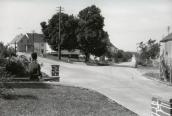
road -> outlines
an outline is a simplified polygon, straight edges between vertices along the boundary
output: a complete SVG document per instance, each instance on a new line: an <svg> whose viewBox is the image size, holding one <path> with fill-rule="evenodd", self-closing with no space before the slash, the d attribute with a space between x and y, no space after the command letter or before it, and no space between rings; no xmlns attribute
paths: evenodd
<svg viewBox="0 0 172 116"><path fill-rule="evenodd" d="M42 71L48 73L50 69L50 65L55 64L59 64L60 66L60 83L64 84L68 84L76 86L78 86L90 89L95 90L105 95L111 99L115 101L129 109L133 111L141 116L150 116L151 107L150 106L151 102L151 98L154 96L161 97L165 99L167 99L172 98L172 87L162 84L156 81L150 80L144 77L134 68L128 67L124 65L104 66L88 66L84 64L81 63L77 64L73 64L55 61L43 58L38 58L39 62L43 64Z"/></svg>

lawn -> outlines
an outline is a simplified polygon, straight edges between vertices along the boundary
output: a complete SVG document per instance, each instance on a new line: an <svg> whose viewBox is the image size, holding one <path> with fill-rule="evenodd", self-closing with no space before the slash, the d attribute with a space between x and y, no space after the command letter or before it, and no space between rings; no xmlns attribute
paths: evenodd
<svg viewBox="0 0 172 116"><path fill-rule="evenodd" d="M17 83L19 84L15 84L5 85L9 87L9 86L13 88L11 91L11 89L7 89L4 95L1 95L0 100L0 115L3 116L137 116L136 114L115 102L115 101L110 100L105 96L97 92L86 89L76 87L57 85L56 86L44 84L43 83L37 84L33 84Z"/></svg>
<svg viewBox="0 0 172 116"><path fill-rule="evenodd" d="M160 71L159 67L145 66L140 66L136 69L138 69L138 71L142 73L142 75L148 78L152 78L158 80L160 80Z"/></svg>

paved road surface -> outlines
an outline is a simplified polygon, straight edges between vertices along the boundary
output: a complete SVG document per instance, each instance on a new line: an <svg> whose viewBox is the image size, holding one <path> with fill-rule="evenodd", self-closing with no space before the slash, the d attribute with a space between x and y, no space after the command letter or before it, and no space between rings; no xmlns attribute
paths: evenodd
<svg viewBox="0 0 172 116"><path fill-rule="evenodd" d="M43 62L42 72L48 72L49 69L50 71L50 65L55 64L60 64L60 76L61 78L60 83L68 84L78 86L95 90L109 97L109 98L114 100L120 104L142 116L150 116L150 110L151 98L154 96L162 97L165 99L169 99L172 95L172 87L165 85L155 81L150 80L144 77L134 68L129 67L125 67L125 65L119 66L121 65L111 66L87 66L84 64L73 64L61 62L50 60L43 58L39 58L40 63Z"/></svg>

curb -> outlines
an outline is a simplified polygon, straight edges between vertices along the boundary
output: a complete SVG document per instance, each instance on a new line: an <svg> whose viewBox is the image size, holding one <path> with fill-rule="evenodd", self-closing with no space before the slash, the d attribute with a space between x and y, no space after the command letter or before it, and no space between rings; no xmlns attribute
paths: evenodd
<svg viewBox="0 0 172 116"><path fill-rule="evenodd" d="M172 86L172 84L170 83L164 82L154 78L149 76L146 76L142 75L142 76L147 78L148 79L161 83L168 86Z"/></svg>

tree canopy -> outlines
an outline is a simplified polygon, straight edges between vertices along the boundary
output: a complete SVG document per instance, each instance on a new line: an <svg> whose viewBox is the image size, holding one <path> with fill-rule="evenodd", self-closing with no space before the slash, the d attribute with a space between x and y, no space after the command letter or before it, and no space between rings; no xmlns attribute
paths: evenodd
<svg viewBox="0 0 172 116"><path fill-rule="evenodd" d="M48 22L48 24L45 22L41 22L42 31L45 36L45 39L49 44L52 48L53 50L57 50L58 44L59 42L61 45L61 49L65 49L70 50L76 49L78 44L77 43L76 34L76 30L78 23L78 19L73 16L74 15L70 15L63 13L61 13L61 23L60 21L61 27L60 31L61 33L61 40L60 42L59 35L59 13L58 13L54 15L53 16Z"/></svg>
<svg viewBox="0 0 172 116"><path fill-rule="evenodd" d="M104 17L100 14L101 12L99 8L98 8L94 5L91 6L86 8L80 11L78 15L79 19L79 32L77 36L78 38L79 48L84 51L84 52L86 56L86 60L88 60L89 54L92 54L96 56L100 56L104 54L106 52L107 48L107 44L110 42L109 39L108 33L103 30L104 22Z"/></svg>
<svg viewBox="0 0 172 116"><path fill-rule="evenodd" d="M142 59L147 59L151 58L154 59L158 56L159 56L160 49L160 45L157 41L156 43L156 40L149 39L146 43L142 42L139 43L138 47L140 50L140 55Z"/></svg>
<svg viewBox="0 0 172 116"><path fill-rule="evenodd" d="M68 50L79 49L86 55L86 61L90 60L89 59L89 55L92 54L96 56L100 56L107 52L107 47L110 42L109 38L108 33L103 30L104 22L104 18L101 14L101 10L94 5L91 6L84 9L79 12L78 17L74 17L73 15L69 15L64 13L61 13L61 23L60 21L61 27L61 31L60 29L61 35L61 41L59 41L59 17L59 13L56 14L52 16L52 18L47 22L49 23L43 22L41 23L42 31L45 36L45 40L50 44L53 50L57 50L58 44L59 43L61 44L61 48L64 49Z"/></svg>

